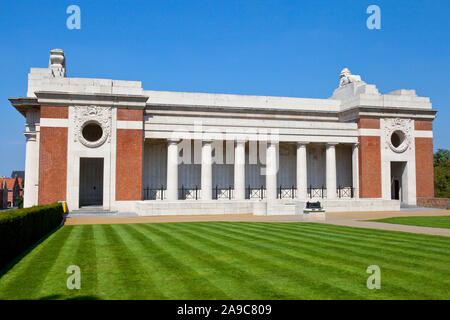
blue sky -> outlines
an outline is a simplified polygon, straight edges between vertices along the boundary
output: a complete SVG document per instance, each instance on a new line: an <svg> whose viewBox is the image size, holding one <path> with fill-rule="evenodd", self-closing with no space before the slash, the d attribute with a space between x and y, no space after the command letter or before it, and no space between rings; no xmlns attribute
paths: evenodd
<svg viewBox="0 0 450 320"><path fill-rule="evenodd" d="M68 76L106 78L142 81L144 89L162 90L328 98L337 86L340 70L345 66L369 83L375 84L382 93L402 88L415 89L420 96L430 96L434 108L439 111L434 124L434 147L450 149L450 87L450 0L414 1L252 1L217 0L201 1L132 1L89 1L41 0L37 1L2 1L0 5L0 60L2 72L0 90L0 175L9 175L11 171L24 169L25 156L24 119L10 104L7 97L26 96L27 76L30 67L47 67L50 48L62 48L66 51ZM381 30L369 30L366 26L366 7L376 3L381 9ZM66 8L73 3L81 8L81 30L68 30Z"/></svg>

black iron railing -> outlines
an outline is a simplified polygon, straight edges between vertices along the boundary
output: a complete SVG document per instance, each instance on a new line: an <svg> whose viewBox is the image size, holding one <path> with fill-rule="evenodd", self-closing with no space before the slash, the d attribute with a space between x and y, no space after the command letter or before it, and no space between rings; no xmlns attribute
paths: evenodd
<svg viewBox="0 0 450 320"><path fill-rule="evenodd" d="M246 189L246 198L249 199L264 199L266 196L266 188L263 186L258 187L260 188L252 188L249 184L248 187Z"/></svg>
<svg viewBox="0 0 450 320"><path fill-rule="evenodd" d="M185 187L183 184L182 187L178 189L179 193L179 199L186 200L197 200L201 199L201 190L198 186L192 187ZM166 199L166 190L164 186L159 187L161 188L153 188L147 187L143 189L143 196L144 200L162 200ZM249 184L246 190L246 199L266 199L266 189L263 185L258 188L252 187ZM296 197L297 191L295 186L285 187L281 185L277 188L277 199L295 199ZM234 198L234 189L230 186L227 188L219 188L217 184L213 191L214 199L228 199L230 200ZM327 190L324 186L318 187L311 187L307 188L307 195L310 199L315 198L327 198ZM339 186L336 190L336 196L339 198L354 198L354 194L355 190L352 186L346 187Z"/></svg>
<svg viewBox="0 0 450 320"><path fill-rule="evenodd" d="M234 194L233 196L234 189L230 186L227 188L219 188L217 184L214 190L215 192L215 199L217 200L222 199L226 199L230 200L233 199Z"/></svg>
<svg viewBox="0 0 450 320"><path fill-rule="evenodd" d="M180 198L183 200L196 200L200 199L200 190L197 185L194 187L185 187L183 184L182 186L179 190L181 193Z"/></svg>
<svg viewBox="0 0 450 320"><path fill-rule="evenodd" d="M148 187L144 188L143 193L144 200L164 200L165 198L165 191L166 191L162 185L160 188L150 188Z"/></svg>
<svg viewBox="0 0 450 320"><path fill-rule="evenodd" d="M313 188L311 184L310 186L307 190L307 191L309 198L325 198L325 194L326 190L323 185L320 187L315 187Z"/></svg>
<svg viewBox="0 0 450 320"><path fill-rule="evenodd" d="M294 199L296 195L296 187L293 186L285 188L284 189L282 185L280 185L277 191L277 198L280 199L290 199L288 198Z"/></svg>
<svg viewBox="0 0 450 320"><path fill-rule="evenodd" d="M339 186L337 189L337 194L339 198L353 198L354 196L354 189L351 185L351 187L343 187Z"/></svg>

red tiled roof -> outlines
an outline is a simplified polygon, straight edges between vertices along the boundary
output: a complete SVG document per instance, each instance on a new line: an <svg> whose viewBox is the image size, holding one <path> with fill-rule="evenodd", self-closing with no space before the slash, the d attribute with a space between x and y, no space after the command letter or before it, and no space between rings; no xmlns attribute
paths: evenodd
<svg viewBox="0 0 450 320"><path fill-rule="evenodd" d="M4 186L4 182L6 181L7 187L10 191L11 190L14 188L14 184L16 179L14 178L3 178L1 179L0 180L0 186ZM20 186L20 181L19 184Z"/></svg>

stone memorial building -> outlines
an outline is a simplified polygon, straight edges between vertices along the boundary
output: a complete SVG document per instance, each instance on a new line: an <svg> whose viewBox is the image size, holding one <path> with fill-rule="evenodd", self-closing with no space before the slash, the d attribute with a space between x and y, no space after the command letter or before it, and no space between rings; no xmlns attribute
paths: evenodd
<svg viewBox="0 0 450 320"><path fill-rule="evenodd" d="M368 84L345 68L340 75L339 85L328 99L321 99L144 90L139 81L80 78L66 77L66 58L63 49L51 50L48 68L31 68L28 78L28 91L25 97L10 98L10 102L25 118L26 153L24 199L24 207L66 200L69 210L99 205L106 211L131 212L143 215L184 214L297 214L302 212L307 201L320 201L327 211L399 210L401 205L415 205L418 197L433 197L433 138L432 123L436 113L427 97L419 97L414 90L401 89L381 95L374 84Z"/></svg>

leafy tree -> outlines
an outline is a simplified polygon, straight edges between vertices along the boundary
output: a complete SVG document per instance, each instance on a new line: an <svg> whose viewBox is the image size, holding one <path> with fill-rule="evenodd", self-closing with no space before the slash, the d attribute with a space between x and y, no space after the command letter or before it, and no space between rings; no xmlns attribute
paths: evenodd
<svg viewBox="0 0 450 320"><path fill-rule="evenodd" d="M443 149L439 149L434 155L434 178L435 196L441 198L450 198L450 150Z"/></svg>
<svg viewBox="0 0 450 320"><path fill-rule="evenodd" d="M438 166L442 163L440 162L450 161L450 150L442 149L438 149L436 153L434 153L434 166Z"/></svg>

